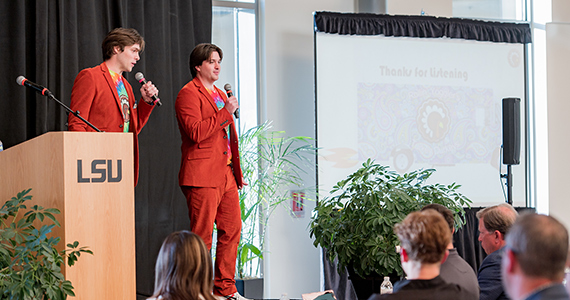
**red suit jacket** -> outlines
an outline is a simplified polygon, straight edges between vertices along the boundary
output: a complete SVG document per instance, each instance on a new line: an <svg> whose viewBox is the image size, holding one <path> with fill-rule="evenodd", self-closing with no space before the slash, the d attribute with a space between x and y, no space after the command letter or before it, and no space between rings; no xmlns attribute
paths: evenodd
<svg viewBox="0 0 570 300"><path fill-rule="evenodd" d="M82 70L76 77L72 90L70 108L74 111L79 111L80 115L102 131L109 132L122 132L124 122L120 100L114 83L105 63L103 63L98 66ZM123 80L128 96L130 105L130 118L129 131L134 133L134 172L135 186L138 181L138 134L146 123L154 107L148 104L142 99L138 102L138 108L135 102L135 97L131 86L124 77ZM68 129L71 131L95 131L70 112L68 120Z"/></svg>
<svg viewBox="0 0 570 300"><path fill-rule="evenodd" d="M214 187L223 184L227 165L227 134L225 128L230 125L230 137L232 157L233 172L238 188L243 187L243 177L239 160L238 140L233 117L226 109L218 110L214 100L198 78L194 78L182 88L177 97L175 105L176 114L182 140L182 157L179 175L179 186ZM214 87L222 98L226 100L225 93L218 88Z"/></svg>

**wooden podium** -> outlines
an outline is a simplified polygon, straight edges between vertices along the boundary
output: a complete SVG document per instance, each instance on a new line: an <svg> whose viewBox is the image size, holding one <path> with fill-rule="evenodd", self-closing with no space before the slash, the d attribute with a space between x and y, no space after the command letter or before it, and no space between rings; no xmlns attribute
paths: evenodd
<svg viewBox="0 0 570 300"><path fill-rule="evenodd" d="M134 182L133 159L133 133L59 132L50 132L0 152L0 200L6 201L21 191L32 187L32 200L25 203L29 207L35 204L60 210L62 214L56 215L62 228L54 228L54 234L61 237L59 245L60 249L77 240L81 246L86 246L93 251L94 255L82 254L74 267L62 266L62 271L66 278L72 282L77 299L136 299Z"/></svg>

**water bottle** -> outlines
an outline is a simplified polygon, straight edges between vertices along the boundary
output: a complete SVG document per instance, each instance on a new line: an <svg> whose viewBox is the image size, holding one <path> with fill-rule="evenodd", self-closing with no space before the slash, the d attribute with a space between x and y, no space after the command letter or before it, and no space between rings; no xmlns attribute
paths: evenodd
<svg viewBox="0 0 570 300"><path fill-rule="evenodd" d="M390 278L387 276L385 276L380 288L380 293L383 294L391 294L393 291L393 286L391 282L390 283Z"/></svg>

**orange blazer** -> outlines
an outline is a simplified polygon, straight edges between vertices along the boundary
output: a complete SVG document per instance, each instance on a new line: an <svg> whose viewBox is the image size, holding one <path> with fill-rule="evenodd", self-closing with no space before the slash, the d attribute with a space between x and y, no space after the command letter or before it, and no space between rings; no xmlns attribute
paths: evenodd
<svg viewBox="0 0 570 300"><path fill-rule="evenodd" d="M214 187L223 184L227 165L227 134L225 128L230 126L230 146L232 154L232 160L233 172L238 188L243 187L243 177L239 159L238 140L233 117L226 109L218 110L214 100L198 78L194 78L182 88L177 97L175 105L176 114L182 140L182 157L179 175L179 186ZM228 98L219 88L214 87L224 100Z"/></svg>
<svg viewBox="0 0 570 300"><path fill-rule="evenodd" d="M98 66L82 70L76 77L72 90L70 108L74 111L79 111L81 116L98 128L102 131L107 132L122 132L124 123L121 104L115 85L105 63L103 63ZM142 98L138 103L138 108L137 106L131 85L123 78L124 83L128 96L130 105L130 118L129 131L134 133L134 171L135 187L138 181L138 172L139 168L138 161L139 152L138 145L138 135L148 120L154 106L149 105ZM68 130L73 131L95 131L70 112L68 119Z"/></svg>

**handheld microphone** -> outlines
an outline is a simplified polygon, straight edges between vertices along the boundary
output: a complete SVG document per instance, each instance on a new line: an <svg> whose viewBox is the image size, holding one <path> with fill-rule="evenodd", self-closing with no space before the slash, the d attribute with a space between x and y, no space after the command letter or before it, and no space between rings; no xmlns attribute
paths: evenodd
<svg viewBox="0 0 570 300"><path fill-rule="evenodd" d="M16 82L20 85L29 87L33 89L37 92L45 96L52 97L53 95L48 89L38 84L32 82L23 76L18 76L16 80Z"/></svg>
<svg viewBox="0 0 570 300"><path fill-rule="evenodd" d="M137 72L135 75L135 79L138 80L141 85L143 85L147 83L146 78L145 80L144 76L142 72ZM155 101L153 103L158 105L159 106L163 105L162 104L160 100L156 95L152 95L152 99Z"/></svg>
<svg viewBox="0 0 570 300"><path fill-rule="evenodd" d="M227 82L224 86L224 88L227 93L228 98L233 96L233 93L231 89L231 85L228 83ZM239 108L237 108L234 113L235 117L238 118L240 117Z"/></svg>

